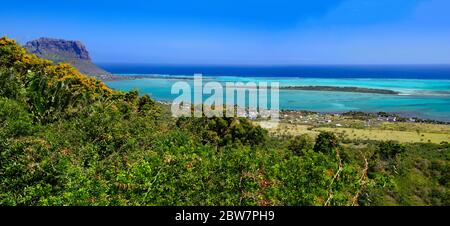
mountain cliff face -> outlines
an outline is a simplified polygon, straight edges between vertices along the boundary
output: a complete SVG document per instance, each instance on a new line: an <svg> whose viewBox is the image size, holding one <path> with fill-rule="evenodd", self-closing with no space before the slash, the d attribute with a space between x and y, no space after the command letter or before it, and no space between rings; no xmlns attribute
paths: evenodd
<svg viewBox="0 0 450 226"><path fill-rule="evenodd" d="M26 50L30 53L37 55L39 57L47 59L55 62L56 63L65 62L70 64L76 68L82 73L92 76L102 80L107 80L112 78L112 75L108 72L100 68L92 62L88 52L86 48L81 42L77 41L71 41L59 39L45 38L40 38L35 40L27 42L25 45Z"/></svg>

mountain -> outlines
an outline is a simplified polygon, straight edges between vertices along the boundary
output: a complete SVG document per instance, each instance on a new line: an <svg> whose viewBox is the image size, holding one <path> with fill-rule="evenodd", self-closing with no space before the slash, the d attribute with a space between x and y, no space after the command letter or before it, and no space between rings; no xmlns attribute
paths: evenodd
<svg viewBox="0 0 450 226"><path fill-rule="evenodd" d="M95 77L102 80L110 80L113 76L108 72L102 69L93 63L90 56L88 51L84 45L79 41L73 41L60 39L46 38L40 38L35 40L27 42L24 46L29 53L37 55L39 57L50 60L56 63L65 62L70 64L79 70L81 73Z"/></svg>

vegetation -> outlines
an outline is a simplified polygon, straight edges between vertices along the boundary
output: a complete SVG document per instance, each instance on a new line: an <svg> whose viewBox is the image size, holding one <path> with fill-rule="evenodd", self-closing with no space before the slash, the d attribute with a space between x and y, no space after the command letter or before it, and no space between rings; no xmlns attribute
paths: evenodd
<svg viewBox="0 0 450 226"><path fill-rule="evenodd" d="M305 155L307 151L312 150L314 147L314 140L310 136L306 134L302 134L302 135L294 137L290 142L288 148L290 150L296 154L299 155Z"/></svg>
<svg viewBox="0 0 450 226"><path fill-rule="evenodd" d="M385 141L394 140L406 143L407 142L427 142L439 144L443 142L447 142L450 141L450 133L437 133L419 132L415 132L392 130L368 129L361 129L339 128L318 128L313 131L324 131L333 132L337 134L342 134L345 139L362 140L372 140Z"/></svg>
<svg viewBox="0 0 450 226"><path fill-rule="evenodd" d="M432 124L406 123L384 123L380 126L375 126L368 128L357 126L354 128L330 127L326 127L326 125L316 127L311 125L295 124L281 122L277 128L269 130L270 134L281 137L288 136L296 136L304 134L307 134L312 137L316 137L321 132L332 132L339 136L344 140L348 140L351 142L355 140L362 140L385 141L393 140L405 143L413 143L422 142L439 144L443 142L450 142L450 131L449 133L450 126L446 125ZM258 122L259 124L264 125L265 122Z"/></svg>
<svg viewBox="0 0 450 226"><path fill-rule="evenodd" d="M0 38L0 205L262 205L450 205L449 183L450 179L450 147L447 143L437 144L416 143L410 144L371 141L361 145L343 143L340 136L327 132L321 132L316 140L306 135L294 138L269 136L267 131L242 118L171 118L168 107L156 103L148 96L140 96L136 91L125 93L111 90L101 82L85 76L66 64L54 65L50 62L29 54L13 40Z"/></svg>

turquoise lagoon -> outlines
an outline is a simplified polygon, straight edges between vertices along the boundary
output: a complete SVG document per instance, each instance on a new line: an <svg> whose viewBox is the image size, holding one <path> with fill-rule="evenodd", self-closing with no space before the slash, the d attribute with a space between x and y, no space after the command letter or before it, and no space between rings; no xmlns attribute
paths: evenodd
<svg viewBox="0 0 450 226"><path fill-rule="evenodd" d="M343 86L388 89L398 91L400 95L392 95L363 93L316 91L280 90L280 109L305 110L320 112L330 112L337 113L351 111L380 112L380 111L396 113L410 117L415 117L445 121L450 121L450 80L405 79L359 78L316 78L278 77L251 77L229 76L203 76L203 82L216 81L220 83L231 82L279 82L281 86ZM136 90L148 94L157 100L164 101L171 101L179 95L177 94L171 94L171 88L173 84L180 81L184 81L191 84L194 82L187 76L165 76L155 75L143 79L127 80L122 80L107 82L108 86L114 89L123 91ZM206 94L203 98L207 98Z"/></svg>

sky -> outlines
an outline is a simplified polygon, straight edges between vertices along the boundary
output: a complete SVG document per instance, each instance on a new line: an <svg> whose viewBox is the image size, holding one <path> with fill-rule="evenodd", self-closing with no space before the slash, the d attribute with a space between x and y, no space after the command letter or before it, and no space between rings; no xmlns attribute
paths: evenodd
<svg viewBox="0 0 450 226"><path fill-rule="evenodd" d="M39 0L41 1L4 1L0 10L0 35L12 38L23 44L27 41L41 37L50 37L82 41L87 47L94 61L103 63L193 64L198 65L306 65L329 64L450 64L450 0L268 0L158 0L96 1L92 0L64 1Z"/></svg>

